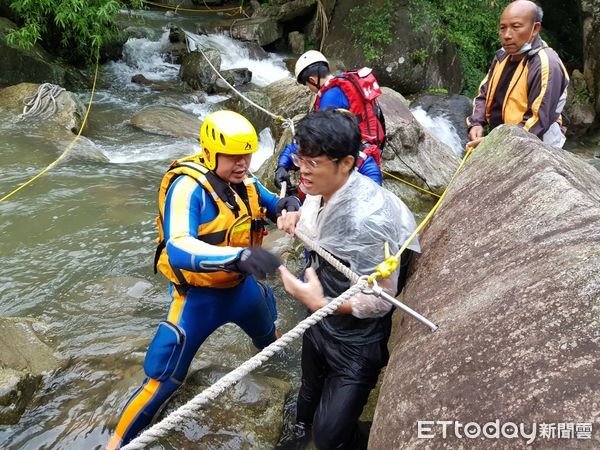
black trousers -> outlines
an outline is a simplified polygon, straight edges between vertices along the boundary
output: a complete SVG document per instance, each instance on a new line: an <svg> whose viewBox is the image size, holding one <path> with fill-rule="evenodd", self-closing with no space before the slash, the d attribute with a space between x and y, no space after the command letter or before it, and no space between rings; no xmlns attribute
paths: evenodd
<svg viewBox="0 0 600 450"><path fill-rule="evenodd" d="M355 449L358 436L357 422L368 399L369 394L375 385L382 367L386 365L389 355L387 349L387 337L372 344L362 345L347 344L328 335L317 325L308 329L303 338L302 359L302 383L297 404L297 421L312 425L313 440L318 450L341 449Z"/></svg>

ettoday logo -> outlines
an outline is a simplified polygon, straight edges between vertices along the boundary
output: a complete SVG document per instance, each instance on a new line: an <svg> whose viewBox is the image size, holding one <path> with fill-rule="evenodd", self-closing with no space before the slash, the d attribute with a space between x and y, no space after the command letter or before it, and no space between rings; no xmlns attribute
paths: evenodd
<svg viewBox="0 0 600 450"><path fill-rule="evenodd" d="M421 420L417 422L417 438L422 439L428 439L439 438L446 439L453 436L459 439L523 439L528 446L538 439L592 439L592 422L535 423L529 424L507 422L502 423L499 419L482 424L475 422L462 423L454 420L441 420L433 421Z"/></svg>

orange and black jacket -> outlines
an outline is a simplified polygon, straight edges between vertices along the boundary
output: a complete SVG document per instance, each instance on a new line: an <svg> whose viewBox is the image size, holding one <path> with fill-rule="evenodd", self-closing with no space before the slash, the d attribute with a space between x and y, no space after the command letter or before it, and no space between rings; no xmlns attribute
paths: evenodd
<svg viewBox="0 0 600 450"><path fill-rule="evenodd" d="M566 100L569 77L558 55L539 36L534 40L532 48L521 61L512 61L502 48L496 53L488 73L481 83L477 97L473 100L473 114L466 119L469 128L476 125L489 125L492 129L501 124L517 125L542 138L554 122L562 125L561 113Z"/></svg>

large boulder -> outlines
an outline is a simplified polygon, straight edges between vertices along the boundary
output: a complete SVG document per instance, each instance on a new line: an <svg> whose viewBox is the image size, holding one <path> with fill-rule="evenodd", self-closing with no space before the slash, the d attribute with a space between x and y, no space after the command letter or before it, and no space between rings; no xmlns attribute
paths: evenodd
<svg viewBox="0 0 600 450"><path fill-rule="evenodd" d="M233 38L257 43L257 45L264 46L272 43L283 37L283 28L277 20L269 17L259 17L257 18L243 19L232 23L230 31Z"/></svg>
<svg viewBox="0 0 600 450"><path fill-rule="evenodd" d="M186 138L197 141L199 134L201 122L197 117L185 111L172 107L158 106L160 107L149 107L135 114L130 120L130 125L146 132L165 136L169 136L179 138Z"/></svg>
<svg viewBox="0 0 600 450"><path fill-rule="evenodd" d="M569 120L567 131L567 138L576 138L585 134L594 125L596 114L594 105L590 96L590 92L584 77L578 70L574 70L570 77L570 83L568 89L567 102L565 106L565 112Z"/></svg>
<svg viewBox="0 0 600 450"><path fill-rule="evenodd" d="M409 110L403 96L391 89L383 87L383 95L377 98L385 117L386 125L386 142L382 157L382 170L393 176L384 174L384 186L401 198L418 217L422 217L434 204L436 197L418 190L394 178L396 177L409 182L436 194L441 194L449 182L459 163L459 159L450 147L441 142L420 125Z"/></svg>
<svg viewBox="0 0 600 450"><path fill-rule="evenodd" d="M194 90L203 90L208 93L212 93L216 92L217 88L216 84L218 77L215 71L210 64L220 71L221 63L221 55L216 49L207 49L203 51L204 55L199 52L192 52L183 56L179 74L180 79Z"/></svg>
<svg viewBox="0 0 600 450"><path fill-rule="evenodd" d="M283 78L272 83L257 91L252 91L244 93L248 98L262 107L274 114L280 115L285 118L292 118L299 114L304 114L308 112L311 104L311 97L310 90L304 86L300 85L292 78ZM271 116L251 105L246 101L238 96L235 96L225 102L224 106L246 116L253 124L258 132L264 128L270 127L275 140L279 139L284 131L280 123L276 123Z"/></svg>
<svg viewBox="0 0 600 450"><path fill-rule="evenodd" d="M0 16L0 62L0 85L11 85L23 82L40 83L48 82L70 88L79 87L84 84L82 75L76 70L62 65L54 61L53 57L37 44L31 49L24 49L7 44L5 36L8 32L17 28L16 24L5 18Z"/></svg>
<svg viewBox="0 0 600 450"><path fill-rule="evenodd" d="M421 236L422 253L414 264L402 298L441 327L434 334L408 317L389 341L394 346L378 402L369 445L369 449L442 448L528 448L523 438L465 439L463 427L459 431L463 438L455 438L455 423L449 425L447 439L442 438L442 424L421 423L421 436L435 436L429 440L419 439L418 421L459 421L463 426L471 421L481 426L500 421L487 428L488 436L505 423L523 424L528 433L536 425L569 423L594 423L590 440L536 438L542 448L598 448L598 405L600 348L598 344L600 281L600 173L568 152L542 144L537 138L517 127L502 126L492 131L471 157L448 191L445 201ZM503 431L512 435L515 429L509 425ZM470 425L467 431L476 434L476 425Z"/></svg>
<svg viewBox="0 0 600 450"><path fill-rule="evenodd" d="M429 35L426 31L422 32L414 31L409 19L409 9L408 2L400 2L391 13L390 27L391 43L387 45L379 45L382 56L371 61L367 61L364 50L357 41L357 37L352 29L352 18L364 10L356 11L357 7L367 8L373 14L388 12L388 0L373 0L368 3L356 0L337 2L329 27L329 32L326 38L323 52L329 58L342 60L347 69L362 67L366 65L373 68L381 85L388 86L406 95L423 91L428 88L445 88L450 93L459 93L463 85L463 75L455 47L445 43L440 52L433 54L429 49L431 44Z"/></svg>
<svg viewBox="0 0 600 450"><path fill-rule="evenodd" d="M306 16L316 10L317 0L282 0L280 1L276 1L264 3L253 13L253 17L269 17L280 22L289 22Z"/></svg>
<svg viewBox="0 0 600 450"><path fill-rule="evenodd" d="M169 29L168 41L164 43L161 49L161 56L167 61L174 64L182 64L184 57L190 53L187 42L185 31L179 27L174 26L170 26Z"/></svg>
<svg viewBox="0 0 600 450"><path fill-rule="evenodd" d="M267 114L239 96L234 94L222 103L223 109L227 109L235 111L247 118L253 125L258 132L263 129L269 127L276 128L272 118ZM270 98L263 91L247 91L243 93L246 98L256 104L268 111L272 111L272 106Z"/></svg>
<svg viewBox="0 0 600 450"><path fill-rule="evenodd" d="M71 131L72 133L77 134L83 123L86 108L74 93L67 91L62 91L56 98L56 108L54 113L45 120L51 121L56 123ZM8 110L16 114L23 114L24 100L29 97L35 96L40 85L32 83L21 83L0 90L0 108ZM48 108L52 108L52 103L48 103Z"/></svg>
<svg viewBox="0 0 600 450"><path fill-rule="evenodd" d="M600 114L600 49L597 43L600 42L600 4L594 0L581 0L582 22L584 49L584 74L588 88L592 95L592 102L595 106L597 114Z"/></svg>
<svg viewBox="0 0 600 450"><path fill-rule="evenodd" d="M38 336L37 332L43 328L43 324L24 318L0 318L0 424L4 425L17 423L42 382L43 375L57 369L60 365L53 352Z"/></svg>
<svg viewBox="0 0 600 450"><path fill-rule="evenodd" d="M270 449L275 448L283 426L284 410L285 401L291 390L291 386L285 381L262 375L250 374L228 389L208 407L199 411L198 418L172 431L161 441L169 448L211 448ZM227 373L223 368L211 366L192 372L165 410L165 416L194 397Z"/></svg>

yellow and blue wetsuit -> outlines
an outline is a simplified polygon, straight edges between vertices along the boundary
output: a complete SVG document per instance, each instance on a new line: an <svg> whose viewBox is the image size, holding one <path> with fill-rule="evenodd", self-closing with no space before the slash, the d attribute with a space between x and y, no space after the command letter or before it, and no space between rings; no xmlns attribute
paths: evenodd
<svg viewBox="0 0 600 450"><path fill-rule="evenodd" d="M247 333L256 347L262 348L276 340L276 314L275 301L271 288L249 276L234 273L235 264L244 247L224 245L234 238L227 237L216 246L205 241L215 242L223 233L217 232L202 234L217 220L229 227L227 236L233 235L242 214L229 214L209 184L200 182L195 176L183 176L179 175L165 188L162 230L165 246L163 257L168 257L168 263L176 271L187 274L186 278L201 285L178 285L171 280L169 291L172 301L165 321L161 322L145 356L144 369L147 376L140 388L136 390L124 408L108 448L113 449L126 444L150 423L163 405L183 382L192 359L203 342L219 327L227 323L235 323ZM274 218L279 197L267 190L253 177L247 177L244 184L248 191L257 195L254 202L237 198L241 209L248 205L246 212L256 218L256 202L265 210L267 217ZM204 277L194 279L195 274ZM212 273L215 283L211 285ZM209 287L214 285L227 287Z"/></svg>

